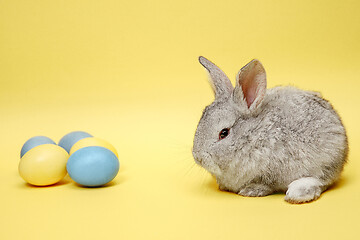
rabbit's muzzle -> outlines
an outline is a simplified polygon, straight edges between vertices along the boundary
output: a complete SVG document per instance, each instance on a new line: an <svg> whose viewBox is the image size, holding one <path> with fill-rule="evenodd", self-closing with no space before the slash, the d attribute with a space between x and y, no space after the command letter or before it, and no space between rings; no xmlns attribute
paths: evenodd
<svg viewBox="0 0 360 240"><path fill-rule="evenodd" d="M207 158L208 160L210 157L210 155L208 153L204 152L194 151L193 149L193 156L195 161L198 165L203 166L203 165Z"/></svg>

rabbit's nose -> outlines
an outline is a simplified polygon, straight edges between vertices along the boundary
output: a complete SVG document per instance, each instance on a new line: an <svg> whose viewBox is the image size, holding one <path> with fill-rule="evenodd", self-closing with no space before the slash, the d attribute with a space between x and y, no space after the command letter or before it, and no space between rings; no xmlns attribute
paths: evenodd
<svg viewBox="0 0 360 240"><path fill-rule="evenodd" d="M193 153L193 155L195 162L201 164L202 163L202 159L196 151L191 152Z"/></svg>
<svg viewBox="0 0 360 240"><path fill-rule="evenodd" d="M197 164L201 166L202 166L202 162L204 161L200 158L194 158L196 163Z"/></svg>

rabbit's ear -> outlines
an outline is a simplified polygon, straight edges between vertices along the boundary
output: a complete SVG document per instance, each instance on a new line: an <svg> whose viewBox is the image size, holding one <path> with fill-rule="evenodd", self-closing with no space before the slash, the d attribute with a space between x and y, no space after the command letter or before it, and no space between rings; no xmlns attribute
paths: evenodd
<svg viewBox="0 0 360 240"><path fill-rule="evenodd" d="M226 98L230 96L233 90L233 87L230 80L229 79L222 70L213 63L207 59L201 56L199 58L199 62L207 69L210 75L210 81L213 89L215 93L215 98L217 99L221 99Z"/></svg>
<svg viewBox="0 0 360 240"><path fill-rule="evenodd" d="M262 101L265 96L266 92L266 86L267 84L266 79L266 75L265 70L260 61L254 59L242 68L239 72L236 77L236 86L234 90L234 100L240 104L246 106L250 110L257 108Z"/></svg>

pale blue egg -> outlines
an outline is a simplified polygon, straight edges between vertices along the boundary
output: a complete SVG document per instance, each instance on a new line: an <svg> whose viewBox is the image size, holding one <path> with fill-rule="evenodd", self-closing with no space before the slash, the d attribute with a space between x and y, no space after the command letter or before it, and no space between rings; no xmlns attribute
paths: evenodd
<svg viewBox="0 0 360 240"><path fill-rule="evenodd" d="M70 133L69 133L62 137L58 145L62 147L69 153L71 148L75 143L84 138L90 137L94 137L88 133L81 131L75 131Z"/></svg>
<svg viewBox="0 0 360 240"><path fill-rule="evenodd" d="M67 164L67 170L71 178L76 182L81 185L90 187L101 186L109 182L115 178L119 170L120 165L118 159L114 153L106 148L97 146L88 146L80 149L73 153L69 158Z"/></svg>
<svg viewBox="0 0 360 240"><path fill-rule="evenodd" d="M24 145L23 145L20 153L20 157L24 157L22 156L31 149L37 146L45 144L56 144L53 140L45 136L35 136L26 141Z"/></svg>

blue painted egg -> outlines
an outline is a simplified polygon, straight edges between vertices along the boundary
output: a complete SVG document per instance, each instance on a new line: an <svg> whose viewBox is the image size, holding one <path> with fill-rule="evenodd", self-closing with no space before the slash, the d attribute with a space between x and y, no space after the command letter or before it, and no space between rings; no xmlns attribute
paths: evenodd
<svg viewBox="0 0 360 240"><path fill-rule="evenodd" d="M67 164L67 170L71 178L76 182L81 185L90 187L101 186L109 182L115 178L119 170L119 161L115 154L111 151L106 148L97 146L88 146L80 149L73 153L69 158Z"/></svg>
<svg viewBox="0 0 360 240"><path fill-rule="evenodd" d="M88 133L81 131L75 131L70 133L69 133L63 137L60 140L58 145L62 147L69 153L71 148L75 143L84 138L90 137L94 137Z"/></svg>
<svg viewBox="0 0 360 240"><path fill-rule="evenodd" d="M37 146L45 144L56 144L53 140L45 136L35 136L26 141L24 145L22 147L20 155L21 159L23 156L23 155L31 149Z"/></svg>

